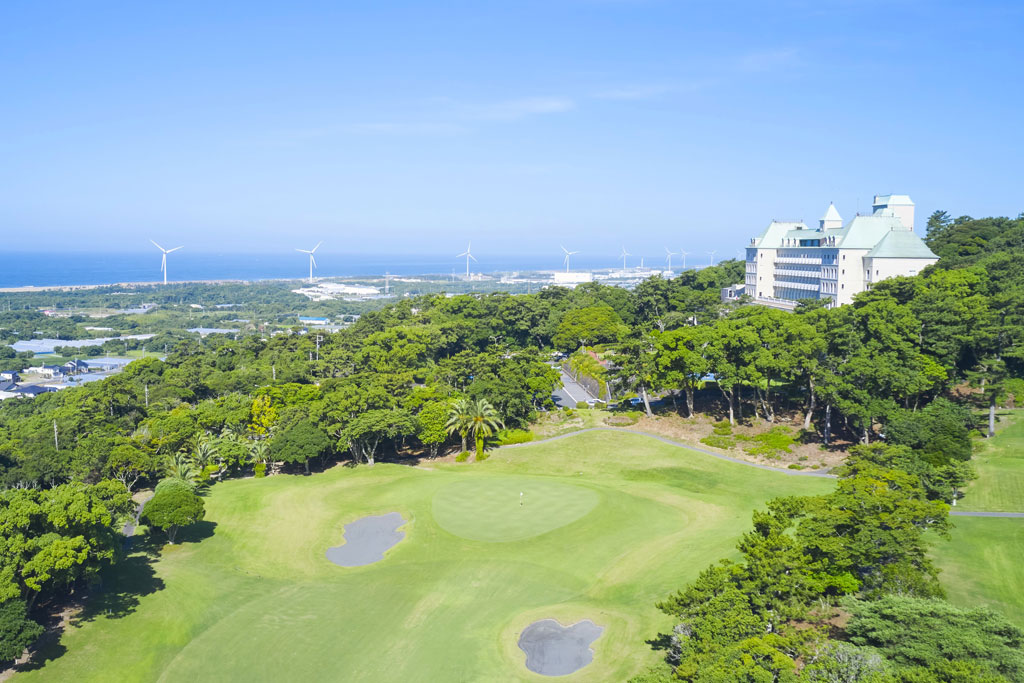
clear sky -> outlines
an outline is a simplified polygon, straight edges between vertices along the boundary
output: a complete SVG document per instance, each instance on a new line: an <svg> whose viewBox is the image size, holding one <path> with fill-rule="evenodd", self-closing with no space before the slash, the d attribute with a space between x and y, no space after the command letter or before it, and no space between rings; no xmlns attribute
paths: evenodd
<svg viewBox="0 0 1024 683"><path fill-rule="evenodd" d="M845 219L869 208L872 193L908 193L917 202L920 232L927 214L939 207L955 215L1015 215L1024 209L1024 2L829 1L728 3L645 0L521 0L513 2L66 2L7 0L0 10L0 249L148 249L147 237L196 249L287 250L324 240L324 251L458 253L471 238L474 252L527 253L566 247L613 258L624 244L633 254L662 255L664 246L731 256L774 217L814 221L833 200Z"/></svg>

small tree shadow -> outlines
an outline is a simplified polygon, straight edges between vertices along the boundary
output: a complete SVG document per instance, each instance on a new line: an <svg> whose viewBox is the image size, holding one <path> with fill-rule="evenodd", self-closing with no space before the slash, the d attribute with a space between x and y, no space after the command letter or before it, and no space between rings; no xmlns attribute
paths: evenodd
<svg viewBox="0 0 1024 683"><path fill-rule="evenodd" d="M181 528L178 532L175 540L177 544L184 543L196 543L213 536L217 525L215 521L203 520Z"/></svg>

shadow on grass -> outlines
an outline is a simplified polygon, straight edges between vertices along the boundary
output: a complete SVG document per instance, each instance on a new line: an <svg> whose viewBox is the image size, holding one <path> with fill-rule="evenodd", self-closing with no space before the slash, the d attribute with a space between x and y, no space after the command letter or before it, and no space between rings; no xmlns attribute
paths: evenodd
<svg viewBox="0 0 1024 683"><path fill-rule="evenodd" d="M180 529L177 534L175 540L176 544L189 543L196 543L213 536L217 523L208 520L204 520Z"/></svg>

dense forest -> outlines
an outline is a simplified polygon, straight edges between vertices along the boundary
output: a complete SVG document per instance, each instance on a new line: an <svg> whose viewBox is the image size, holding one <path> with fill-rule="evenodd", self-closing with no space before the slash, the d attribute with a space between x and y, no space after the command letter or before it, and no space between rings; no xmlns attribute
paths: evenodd
<svg viewBox="0 0 1024 683"><path fill-rule="evenodd" d="M362 463L469 448L470 438L482 460L487 444L511 440L552 405L559 363L595 380L611 402L635 396L649 414L653 397L671 397L660 409L691 416L699 407L724 421L776 421L801 416L807 438L853 443L835 492L822 498L778 500L754 516L754 529L740 541L741 561L716 565L661 607L679 623L662 641L673 676L688 680L1022 680L1021 633L993 614L965 614L944 603L924 537L945 533L948 510L970 478L971 433L992 428L974 415L1024 393L1024 219L954 219L938 211L928 222L928 244L942 259L919 276L881 281L850 305L831 309L809 300L792 313L720 300L719 289L743 280L743 263L732 261L669 279L650 278L631 291L595 283L528 294L429 294L401 299L332 334L167 336L167 357L141 359L113 377L78 388L0 404L0 659L13 656L39 633L32 616L42 606L88 584L123 553L115 530L130 514L130 492L160 484L143 517L172 537L177 527L202 518L202 492L228 476L311 470L339 457ZM948 656L926 652L952 624L968 624L973 644ZM891 622L922 633L917 652L885 626ZM849 619L839 640L831 637L839 613ZM494 427L473 432L473 417ZM859 677L829 674L857 669Z"/></svg>

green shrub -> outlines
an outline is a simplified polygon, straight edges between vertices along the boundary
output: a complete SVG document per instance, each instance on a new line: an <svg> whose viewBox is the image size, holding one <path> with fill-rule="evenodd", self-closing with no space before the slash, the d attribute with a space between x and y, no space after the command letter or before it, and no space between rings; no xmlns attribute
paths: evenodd
<svg viewBox="0 0 1024 683"><path fill-rule="evenodd" d="M193 482L174 477L169 477L159 481L154 490L154 495L170 490L179 488L194 492L197 487Z"/></svg>
<svg viewBox="0 0 1024 683"><path fill-rule="evenodd" d="M788 469L796 470L800 470L804 469L804 466L800 464L794 463L792 463L788 465Z"/></svg>
<svg viewBox="0 0 1024 683"><path fill-rule="evenodd" d="M266 463L257 463L254 467L254 476L257 478L262 478L266 476Z"/></svg>
<svg viewBox="0 0 1024 683"><path fill-rule="evenodd" d="M721 436L728 436L732 435L732 425L727 421L721 421L713 424L713 434Z"/></svg>
<svg viewBox="0 0 1024 683"><path fill-rule="evenodd" d="M576 405L576 409L581 410L591 409L590 408L591 406L584 401L579 401Z"/></svg>
<svg viewBox="0 0 1024 683"><path fill-rule="evenodd" d="M743 439L752 443L744 448L745 452L751 455L762 456L776 460L782 454L792 453L791 446L795 443L793 435L786 426L776 426L767 432Z"/></svg>
<svg viewBox="0 0 1024 683"><path fill-rule="evenodd" d="M506 429L498 432L497 436L499 445L509 445L513 444L526 443L534 440L535 436L531 431L519 429Z"/></svg>
<svg viewBox="0 0 1024 683"><path fill-rule="evenodd" d="M736 441L734 438L717 434L713 434L703 438L699 441L709 446L722 449L729 449L735 447Z"/></svg>
<svg viewBox="0 0 1024 683"><path fill-rule="evenodd" d="M612 415L604 419L605 424L612 426L627 426L636 424L638 421L638 416L627 414L622 414L618 415Z"/></svg>
<svg viewBox="0 0 1024 683"><path fill-rule="evenodd" d="M804 455L801 456L797 459L802 462L808 460L808 456Z"/></svg>
<svg viewBox="0 0 1024 683"><path fill-rule="evenodd" d="M564 408L563 410L567 418L572 418L575 416L575 412L573 409L569 408Z"/></svg>
<svg viewBox="0 0 1024 683"><path fill-rule="evenodd" d="M470 456L470 451L463 451L457 455L455 459L456 462L467 462Z"/></svg>

